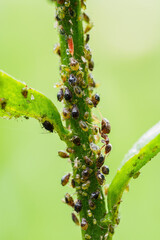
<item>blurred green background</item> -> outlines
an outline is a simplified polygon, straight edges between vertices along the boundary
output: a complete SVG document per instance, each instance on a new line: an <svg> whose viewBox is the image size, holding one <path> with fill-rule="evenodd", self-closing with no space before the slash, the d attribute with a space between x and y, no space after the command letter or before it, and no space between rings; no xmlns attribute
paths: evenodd
<svg viewBox="0 0 160 240"><path fill-rule="evenodd" d="M125 154L133 144L143 133L160 120L160 0L89 0L87 10L95 26L91 33L90 45L93 52L95 63L94 77L100 84L98 91L101 96L101 102L99 106L102 114L110 120L112 126L111 141L114 149L107 160L111 173L107 182L113 177ZM69 186L63 188L60 184L61 177L70 170L70 165L64 160L58 158L57 151L65 148L64 144L59 141L58 136L46 133L35 119L27 121L22 119L13 121L0 120L0 240L49 240L53 239L62 240L74 239L81 240L80 229L71 222L71 209L60 201L67 191L71 191ZM57 33L54 28L54 7L45 0L30 0L26 1L16 0L0 0L0 68L43 93L53 100L61 110L61 104L57 103L56 96L57 91L53 86L59 79L58 68L59 64L58 59L52 52L53 46L58 41ZM125 193L121 207L121 225L116 229L115 240L141 240L160 239L160 178L159 174L160 164L160 155L144 168L139 178L130 184L130 193Z"/></svg>

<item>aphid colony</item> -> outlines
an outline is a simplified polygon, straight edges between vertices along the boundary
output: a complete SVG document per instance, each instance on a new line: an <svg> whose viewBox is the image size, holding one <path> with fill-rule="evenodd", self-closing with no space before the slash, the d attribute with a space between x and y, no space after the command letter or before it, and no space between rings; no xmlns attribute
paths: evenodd
<svg viewBox="0 0 160 240"><path fill-rule="evenodd" d="M66 54L69 61L68 65L61 65L60 70L61 82L56 87L60 87L57 96L57 100L66 104L62 111L62 116L64 120L66 120L68 128L70 129L70 121L74 122L76 126L80 128L83 135L85 132L88 137L88 143L89 149L86 152L86 146L81 138L81 135L72 135L71 140L70 138L71 146L65 151L59 151L58 155L63 158L71 158L74 170L74 174L69 173L63 176L61 180L61 185L64 186L68 184L71 178L71 187L75 189L79 196L86 197L88 200L88 207L87 216L92 219L94 225L96 225L97 221L94 217L94 210L98 201L102 198L100 188L105 182L105 175L109 175L109 170L108 166L104 165L106 155L110 153L112 147L109 141L108 135L111 131L111 127L109 121L103 117L100 123L100 127L91 123L90 115L90 110L95 107L95 109L100 101L99 93L94 93L94 90L97 86L91 72L94 68L94 62L92 58L92 54L88 44L90 37L88 33L93 26L88 15L85 13L78 17L79 21L84 20L86 24L84 31L85 37L85 44L83 52L83 56L81 56L80 60L77 60L75 56L74 42L73 37L74 33L72 27L72 21L76 14L71 7L70 0L56 0L60 6L57 8L55 17L58 23L58 28L59 32L64 38L68 47ZM88 224L87 219L82 218L80 223L76 214L79 214L83 207L82 201L80 199L74 200L72 196L68 193L65 193L64 202L73 208L72 219L75 224L81 226L82 230L86 231L88 228ZM88 195L88 191L91 183L90 178L94 175L97 180L99 187L96 191ZM70 30L68 35L63 27L63 20L65 16L69 17ZM75 150L79 147L80 148L87 153L82 159L77 158ZM60 45L55 45L54 52L61 56ZM101 136L103 145L104 146L100 147L97 144ZM86 8L85 1L81 1L82 10ZM85 238L91 240L91 236L86 233ZM81 109L83 105L85 109ZM104 155L102 152L104 149Z"/></svg>

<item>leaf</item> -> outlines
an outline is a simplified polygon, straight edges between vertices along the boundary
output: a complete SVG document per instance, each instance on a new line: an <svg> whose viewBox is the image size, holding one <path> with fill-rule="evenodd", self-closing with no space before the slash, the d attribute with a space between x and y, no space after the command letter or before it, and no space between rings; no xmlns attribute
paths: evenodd
<svg viewBox="0 0 160 240"><path fill-rule="evenodd" d="M133 147L125 157L122 163L123 163L121 169L117 171L117 173L111 183L108 192L108 207L110 214L110 218L114 224L116 222L116 218L118 214L118 209L121 199L123 193L132 177L134 178L138 177L140 169L155 156L160 152L160 122L159 122L147 132L135 143Z"/></svg>
<svg viewBox="0 0 160 240"><path fill-rule="evenodd" d="M50 100L42 94L32 88L28 88L26 84L18 81L4 72L0 70L0 117L8 119L21 117L23 116L27 118L31 117L36 119L40 121L46 129L52 132L53 128L56 130L62 140L64 140L66 135L69 133L67 129L66 130L62 124L60 115L57 109L51 100Z"/></svg>

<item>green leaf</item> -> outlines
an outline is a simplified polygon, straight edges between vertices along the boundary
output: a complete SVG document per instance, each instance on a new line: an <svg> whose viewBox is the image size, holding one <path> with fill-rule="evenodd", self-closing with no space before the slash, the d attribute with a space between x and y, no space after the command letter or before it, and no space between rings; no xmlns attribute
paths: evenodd
<svg viewBox="0 0 160 240"><path fill-rule="evenodd" d="M51 100L50 100L42 94L32 88L28 88L26 84L18 81L4 72L0 70L0 117L8 119L21 117L23 116L27 118L29 117L34 118L40 121L45 127L47 129L48 127L51 128L53 127L57 132L62 140L65 140L66 135L69 133L67 129L66 130L62 124L60 115L57 109Z"/></svg>
<svg viewBox="0 0 160 240"><path fill-rule="evenodd" d="M111 220L113 224L117 221L116 220L118 213L118 209L122 196L123 193L132 177L134 178L138 177L140 169L155 156L160 152L160 122L159 122L146 133L138 140L133 147L125 157L122 163L122 167L118 171L110 185L108 192L108 207L110 216L109 217Z"/></svg>

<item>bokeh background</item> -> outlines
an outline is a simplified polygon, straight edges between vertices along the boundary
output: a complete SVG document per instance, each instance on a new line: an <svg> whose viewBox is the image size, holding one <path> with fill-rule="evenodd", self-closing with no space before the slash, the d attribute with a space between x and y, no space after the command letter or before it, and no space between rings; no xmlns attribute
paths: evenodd
<svg viewBox="0 0 160 240"><path fill-rule="evenodd" d="M94 56L95 64L94 76L99 85L98 91L101 97L100 109L103 115L109 119L112 126L111 141L114 149L107 160L111 173L108 179L109 183L126 152L130 149L135 141L146 131L160 120L160 0L88 0L88 12L95 26L91 33L90 45ZM67 191L71 191L69 186L63 188L60 184L61 177L70 170L70 166L65 160L58 158L57 151L66 147L59 140L57 135L46 133L36 120L14 120L8 121L0 119L0 240L50 240L54 239L61 240L75 239L80 240L80 229L71 222L71 209L60 201ZM59 79L58 69L59 63L58 57L53 54L52 50L54 45L58 40L57 33L54 27L54 7L45 0L30 0L26 1L16 0L0 0L0 68L38 90L42 92L55 102L59 109L63 107L56 101L56 90L53 86ZM160 157L158 156L144 168L139 178L131 182L129 194L125 192L121 206L121 222L115 233L114 240L141 240L160 239Z"/></svg>

